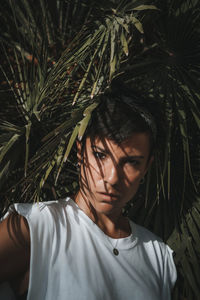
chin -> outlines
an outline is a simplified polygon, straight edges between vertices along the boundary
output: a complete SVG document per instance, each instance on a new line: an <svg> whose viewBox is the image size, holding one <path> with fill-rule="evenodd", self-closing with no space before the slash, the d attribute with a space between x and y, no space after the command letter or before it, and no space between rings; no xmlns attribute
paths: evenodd
<svg viewBox="0 0 200 300"><path fill-rule="evenodd" d="M101 213L107 215L109 215L115 213L116 215L120 212L119 211L121 212L121 208L114 206L113 203L101 202L94 206L94 208L97 213Z"/></svg>

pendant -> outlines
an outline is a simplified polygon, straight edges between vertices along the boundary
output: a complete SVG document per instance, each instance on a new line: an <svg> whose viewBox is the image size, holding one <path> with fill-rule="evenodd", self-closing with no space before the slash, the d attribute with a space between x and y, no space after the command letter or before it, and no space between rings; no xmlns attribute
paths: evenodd
<svg viewBox="0 0 200 300"><path fill-rule="evenodd" d="M113 251L114 255L118 256L119 254L119 253L118 249L114 248Z"/></svg>

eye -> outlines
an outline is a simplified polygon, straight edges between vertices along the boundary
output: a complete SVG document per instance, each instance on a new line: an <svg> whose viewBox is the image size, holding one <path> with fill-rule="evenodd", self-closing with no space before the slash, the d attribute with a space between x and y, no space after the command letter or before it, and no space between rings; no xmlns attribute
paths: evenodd
<svg viewBox="0 0 200 300"><path fill-rule="evenodd" d="M95 158L102 160L106 157L106 154L102 152L97 151L93 151L93 154Z"/></svg>
<svg viewBox="0 0 200 300"><path fill-rule="evenodd" d="M140 165L140 161L138 160L130 160L126 162L128 165L133 166L139 166Z"/></svg>

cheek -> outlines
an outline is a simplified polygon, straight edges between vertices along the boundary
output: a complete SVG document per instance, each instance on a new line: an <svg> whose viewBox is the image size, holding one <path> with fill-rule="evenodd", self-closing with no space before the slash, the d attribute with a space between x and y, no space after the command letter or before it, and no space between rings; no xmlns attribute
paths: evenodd
<svg viewBox="0 0 200 300"><path fill-rule="evenodd" d="M131 169L126 169L124 173L125 175L125 180L126 184L131 185L135 185L139 184L141 179L142 179L144 175L142 171L141 173L141 170Z"/></svg>
<svg viewBox="0 0 200 300"><path fill-rule="evenodd" d="M92 190L93 187L96 187L96 185L101 178L102 178L101 173L101 172L100 168L96 165L94 161L90 161L90 163L84 164L84 168L82 165L81 172L81 176L82 180L89 189Z"/></svg>
<svg viewBox="0 0 200 300"><path fill-rule="evenodd" d="M142 177L140 176L136 176L129 181L129 182L127 181L124 187L124 193L127 193L128 198L133 198L138 190L139 188Z"/></svg>

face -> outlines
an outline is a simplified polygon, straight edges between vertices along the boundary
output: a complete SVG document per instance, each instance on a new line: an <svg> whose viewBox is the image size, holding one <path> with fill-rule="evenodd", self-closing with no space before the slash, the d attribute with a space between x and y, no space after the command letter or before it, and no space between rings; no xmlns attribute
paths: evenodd
<svg viewBox="0 0 200 300"><path fill-rule="evenodd" d="M102 139L96 138L92 143L90 137L86 138L86 142L81 165L80 190L88 207L93 207L97 213L119 215L127 202L133 198L137 191L141 180L145 175L152 160L152 158L149 159L150 147L149 135L146 133L133 133L130 137L119 145L109 139ZM81 144L78 142L78 157L81 158Z"/></svg>

